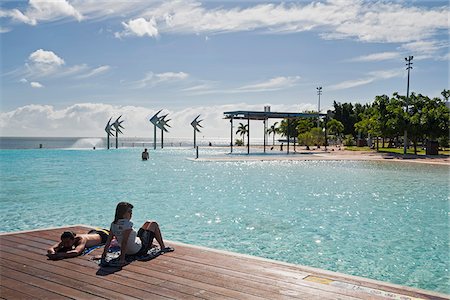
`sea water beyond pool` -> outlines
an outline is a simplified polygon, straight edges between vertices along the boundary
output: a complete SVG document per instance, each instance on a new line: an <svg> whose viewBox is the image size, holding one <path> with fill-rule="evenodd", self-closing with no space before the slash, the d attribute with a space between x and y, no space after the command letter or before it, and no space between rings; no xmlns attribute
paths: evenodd
<svg viewBox="0 0 450 300"><path fill-rule="evenodd" d="M0 213L2 217L0 231L5 232L77 224L86 224L108 228L114 216L115 205L120 201L130 201L135 207L132 221L138 226L148 218L159 221L166 239L253 255L416 287L450 293L449 258L449 166L366 161L282 161L196 162L185 158L194 158L194 149L170 148L150 152L150 161L140 161L141 148L112 150L72 150L66 149L0 150ZM200 149L201 156L224 156L226 149Z"/></svg>

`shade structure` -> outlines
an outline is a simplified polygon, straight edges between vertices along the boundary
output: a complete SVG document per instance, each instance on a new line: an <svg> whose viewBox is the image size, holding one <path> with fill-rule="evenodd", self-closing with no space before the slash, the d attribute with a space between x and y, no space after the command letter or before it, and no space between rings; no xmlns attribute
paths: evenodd
<svg viewBox="0 0 450 300"><path fill-rule="evenodd" d="M230 144L231 152L233 152L233 120L237 119L240 120L247 120L248 128L248 132L247 153L250 154L250 141L249 137L250 133L250 128L249 124L250 120L256 120L265 121L269 119L286 119L288 120L298 118L313 118L318 116L321 117L325 117L328 115L324 113L311 113L289 112L281 112L259 111L251 111L239 110L237 111L229 111L223 113L225 119L230 119L231 133L231 142ZM287 152L289 155L289 142L290 138L288 135L287 140ZM264 153L266 146L264 138Z"/></svg>

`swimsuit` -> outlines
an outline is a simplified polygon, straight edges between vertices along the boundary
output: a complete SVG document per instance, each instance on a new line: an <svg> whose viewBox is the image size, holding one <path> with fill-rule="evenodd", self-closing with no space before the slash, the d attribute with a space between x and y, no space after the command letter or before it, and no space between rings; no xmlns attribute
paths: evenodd
<svg viewBox="0 0 450 300"><path fill-rule="evenodd" d="M154 237L154 232L140 228L137 234L137 235L141 240L141 244L142 242L141 248L137 254L146 254L146 253L151 247Z"/></svg>
<svg viewBox="0 0 450 300"><path fill-rule="evenodd" d="M109 230L105 229L93 229L89 231L88 234L99 234L101 238L101 243L104 244L105 244L108 238L109 234Z"/></svg>

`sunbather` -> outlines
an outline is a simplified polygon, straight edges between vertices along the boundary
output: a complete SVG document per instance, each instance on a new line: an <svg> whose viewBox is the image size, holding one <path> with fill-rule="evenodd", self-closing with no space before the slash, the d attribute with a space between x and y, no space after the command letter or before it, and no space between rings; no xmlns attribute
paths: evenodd
<svg viewBox="0 0 450 300"><path fill-rule="evenodd" d="M174 248L166 247L163 240L158 223L154 221L146 221L139 230L137 233L134 229L131 221L133 205L126 202L119 202L116 208L115 218L111 225L111 230L105 245L104 251L102 255L102 261L105 260L109 247L114 236L117 240L121 249L118 264L121 265L125 265L125 255L135 255L139 256L147 254L148 250L153 246L153 239L156 239L162 252L166 252L173 251Z"/></svg>
<svg viewBox="0 0 450 300"><path fill-rule="evenodd" d="M109 230L103 229L94 229L85 234L77 234L71 231L66 231L62 233L60 242L54 245L47 250L47 255L50 259L55 260L67 258L75 257L82 254L85 249L91 247L105 244L107 240L109 234Z"/></svg>

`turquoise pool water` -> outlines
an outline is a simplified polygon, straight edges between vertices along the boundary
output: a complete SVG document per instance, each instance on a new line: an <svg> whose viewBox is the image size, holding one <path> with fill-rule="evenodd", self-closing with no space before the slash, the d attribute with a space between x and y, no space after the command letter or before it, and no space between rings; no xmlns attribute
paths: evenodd
<svg viewBox="0 0 450 300"><path fill-rule="evenodd" d="M160 224L166 239L243 253L411 286L450 293L449 262L449 167L389 162L327 161L305 161L197 162L186 159L195 157L192 149L165 149L150 152L150 161L140 161L141 148L115 150L0 150L1 231L24 230L81 223L108 227L113 218L116 202L127 200L135 205L133 220L137 226L147 219L156 219ZM223 150L201 150L201 155L223 155Z"/></svg>

